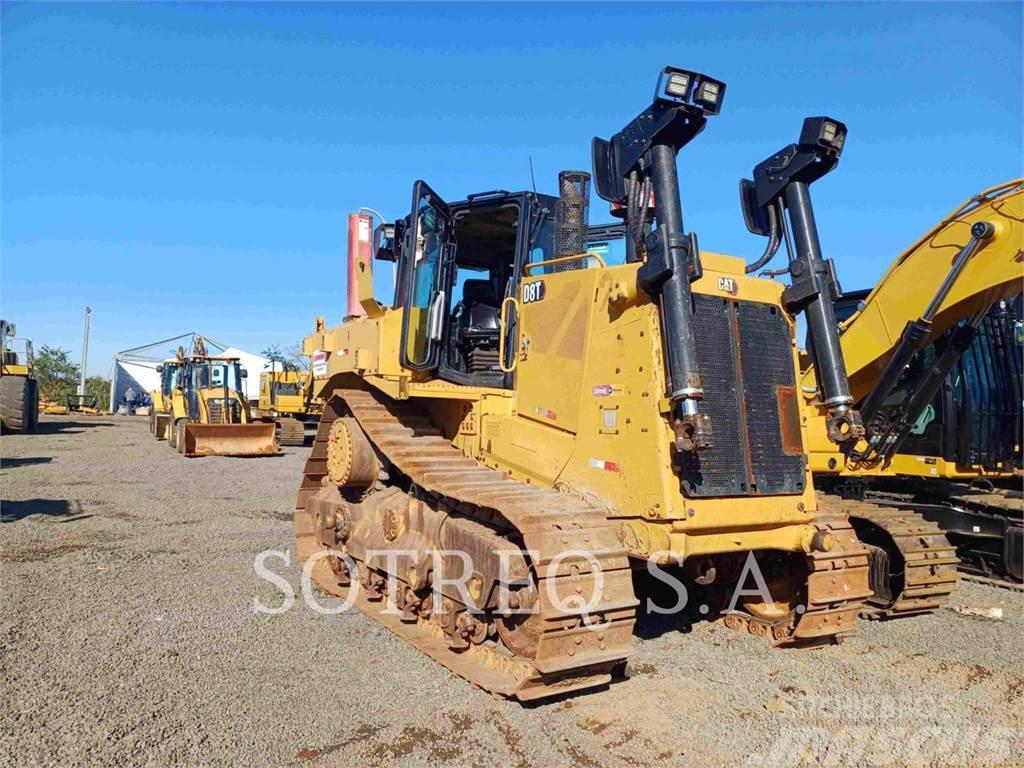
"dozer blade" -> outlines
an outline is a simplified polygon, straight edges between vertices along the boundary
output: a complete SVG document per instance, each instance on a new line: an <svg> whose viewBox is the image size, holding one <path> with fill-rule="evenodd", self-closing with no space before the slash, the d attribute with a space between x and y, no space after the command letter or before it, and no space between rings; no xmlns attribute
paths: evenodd
<svg viewBox="0 0 1024 768"><path fill-rule="evenodd" d="M184 455L190 457L219 455L224 456L256 456L273 455L277 453L277 444L275 434L275 423L236 424L202 424L192 423L186 424L184 434Z"/></svg>

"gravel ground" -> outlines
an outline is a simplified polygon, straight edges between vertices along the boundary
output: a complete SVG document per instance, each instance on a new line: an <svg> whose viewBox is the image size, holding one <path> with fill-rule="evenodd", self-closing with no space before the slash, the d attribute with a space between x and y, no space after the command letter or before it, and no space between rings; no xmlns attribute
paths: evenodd
<svg viewBox="0 0 1024 768"><path fill-rule="evenodd" d="M320 616L301 602L277 616L254 613L254 598L269 606L281 605L282 592L254 572L253 558L262 550L291 548L290 512L306 449L288 448L272 459L184 459L150 437L145 418L44 417L39 435L1 437L0 616L0 765L298 765L597 766L630 765L1024 765L1021 717L1024 694L1024 595L966 583L947 608L932 616L889 623L862 623L859 635L837 646L814 650L774 650L716 624L640 626L631 679L604 691L531 707L494 699L445 672L359 613ZM270 559L267 566L299 589L296 564ZM992 620L953 610L1003 608L1003 620Z"/></svg>

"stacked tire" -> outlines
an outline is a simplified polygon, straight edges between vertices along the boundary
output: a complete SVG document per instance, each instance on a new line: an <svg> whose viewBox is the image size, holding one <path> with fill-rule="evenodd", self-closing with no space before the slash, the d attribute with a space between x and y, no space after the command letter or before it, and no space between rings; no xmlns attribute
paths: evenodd
<svg viewBox="0 0 1024 768"><path fill-rule="evenodd" d="M0 376L0 421L4 433L18 433L35 431L38 423L38 386L36 381L23 376Z"/></svg>

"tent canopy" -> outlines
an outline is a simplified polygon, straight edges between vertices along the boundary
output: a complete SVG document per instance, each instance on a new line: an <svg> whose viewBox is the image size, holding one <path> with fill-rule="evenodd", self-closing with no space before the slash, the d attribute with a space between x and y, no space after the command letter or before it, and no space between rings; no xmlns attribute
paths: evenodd
<svg viewBox="0 0 1024 768"><path fill-rule="evenodd" d="M110 411L114 412L118 404L123 403L128 389L133 389L137 393L150 392L160 387L160 377L156 369L164 360L174 358L179 347L183 348L186 354L194 353L196 340L201 337L209 354L237 356L248 377L242 381L246 397L251 401L259 398L259 373L270 363L267 359L238 348L220 343L203 334L199 334L194 331L115 353L112 366Z"/></svg>

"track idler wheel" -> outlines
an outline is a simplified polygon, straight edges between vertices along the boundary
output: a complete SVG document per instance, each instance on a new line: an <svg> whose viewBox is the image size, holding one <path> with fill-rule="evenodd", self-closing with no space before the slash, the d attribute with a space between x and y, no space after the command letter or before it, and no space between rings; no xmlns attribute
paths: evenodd
<svg viewBox="0 0 1024 768"><path fill-rule="evenodd" d="M329 433L327 451L327 470L329 481L340 487L365 488L370 487L378 479L381 467L380 462L371 444L356 420L350 417L341 417L333 422Z"/></svg>

